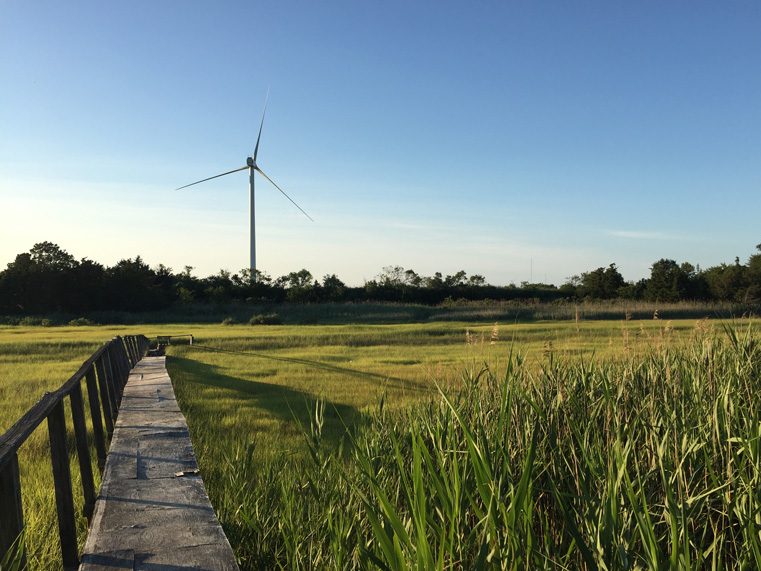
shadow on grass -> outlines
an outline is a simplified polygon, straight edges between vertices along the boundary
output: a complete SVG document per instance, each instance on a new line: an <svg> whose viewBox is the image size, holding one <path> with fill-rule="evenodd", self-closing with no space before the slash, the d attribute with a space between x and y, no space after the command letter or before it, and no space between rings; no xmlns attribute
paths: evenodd
<svg viewBox="0 0 761 571"><path fill-rule="evenodd" d="M313 368L357 378L367 381L379 381L383 387L420 392L431 392L431 388L410 380L397 377L334 365L324 362L300 358L276 356L255 352L229 350L206 345L194 344L190 349L200 349L212 352L235 354L270 360L304 365Z"/></svg>
<svg viewBox="0 0 761 571"><path fill-rule="evenodd" d="M216 366L177 356L169 356L166 363L171 370L171 376L175 381L211 388L220 388L228 391L224 398L238 399L248 408L265 412L284 422L300 423L308 431L310 424L310 413L314 411L318 399L325 404L323 438L327 444L337 446L346 431L360 424L364 418L361 412L352 406L333 402L327 399L285 386L222 374ZM202 398L186 399L194 410L201 409L202 414L210 420L221 413L214 402ZM186 392L181 389L180 394Z"/></svg>

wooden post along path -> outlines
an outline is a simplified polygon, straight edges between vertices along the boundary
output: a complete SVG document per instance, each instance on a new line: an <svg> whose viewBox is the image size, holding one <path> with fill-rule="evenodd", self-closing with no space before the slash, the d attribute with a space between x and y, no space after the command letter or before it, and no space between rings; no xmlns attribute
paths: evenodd
<svg viewBox="0 0 761 571"><path fill-rule="evenodd" d="M238 569L231 547L214 513L198 470L185 419L178 406L165 365L165 357L145 357L132 369L123 391L99 494L81 561L80 571L123 570L198 570L217 571Z"/></svg>

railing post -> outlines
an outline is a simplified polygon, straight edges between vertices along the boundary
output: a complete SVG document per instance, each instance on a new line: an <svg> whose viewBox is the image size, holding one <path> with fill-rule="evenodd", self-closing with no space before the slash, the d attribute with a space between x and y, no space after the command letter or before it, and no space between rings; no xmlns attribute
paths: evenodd
<svg viewBox="0 0 761 571"><path fill-rule="evenodd" d="M125 386L129 376L130 370L133 368L135 364L132 358L130 347L127 339L122 340L116 349L117 353L121 356L121 362L123 366L124 372L124 382Z"/></svg>
<svg viewBox="0 0 761 571"><path fill-rule="evenodd" d="M115 354L120 364L122 372L122 384L126 385L132 365L131 364L124 342L120 340L114 347Z"/></svg>
<svg viewBox="0 0 761 571"><path fill-rule="evenodd" d="M109 436L113 434L113 420L108 390L108 386L106 378L102 355L95 361L95 365L97 372L97 377L102 405L104 413L104 419Z"/></svg>
<svg viewBox="0 0 761 571"><path fill-rule="evenodd" d="M79 566L75 521L75 514L68 454L66 444L66 429L63 399L55 405L48 418L48 428L51 451L51 459L54 482L61 549L64 569L75 569Z"/></svg>
<svg viewBox="0 0 761 571"><path fill-rule="evenodd" d="M90 519L94 511L96 491L88 443L87 424L81 381L85 378L98 466L103 471L107 456L105 428L109 436L113 434L114 424L130 369L145 355L149 342L143 335L132 335L125 338L117 337L89 358L69 380L56 393L48 393L18 421L3 438L3 452L0 467L0 559L12 549L14 555L20 554L22 566L26 566L23 513L17 449L40 423L47 419L51 462L63 567L66 571L75 569L79 566L76 530L76 516L67 440L65 412L65 396L70 398L73 430L84 500L83 513Z"/></svg>
<svg viewBox="0 0 761 571"><path fill-rule="evenodd" d="M72 416L72 420L74 428L77 452L84 498L84 513L89 522L94 508L96 493L87 438L87 431L85 419L84 408L80 381L76 385L70 394L70 400Z"/></svg>
<svg viewBox="0 0 761 571"><path fill-rule="evenodd" d="M129 377L130 371L132 367L126 347L121 340L115 348L116 353L119 359L123 372L123 381L125 385Z"/></svg>
<svg viewBox="0 0 761 571"><path fill-rule="evenodd" d="M120 362L123 361L124 345L123 339L120 337L115 337L111 340L115 347L115 351L119 358Z"/></svg>
<svg viewBox="0 0 761 571"><path fill-rule="evenodd" d="M0 468L0 506L3 506L0 510L0 559L9 551L21 534L23 529L23 513L21 499L21 487L17 454L14 453ZM25 568L25 558L22 562L22 568ZM24 553L24 546L20 546L22 553Z"/></svg>
<svg viewBox="0 0 761 571"><path fill-rule="evenodd" d="M129 372L133 366L131 362L127 346L124 340L120 338L117 350L120 356L126 372L124 377L129 378Z"/></svg>
<svg viewBox="0 0 761 571"><path fill-rule="evenodd" d="M117 386L122 387L123 369L119 356L119 343L115 340L119 338L115 338L110 341L108 349L109 349L109 359Z"/></svg>
<svg viewBox="0 0 761 571"><path fill-rule="evenodd" d="M129 337L124 337L126 338L121 339L126 355L129 366L129 369L133 368L135 364L134 362L129 343Z"/></svg>
<svg viewBox="0 0 761 571"><path fill-rule="evenodd" d="M102 474L105 465L106 457L105 439L104 436L101 411L96 382L95 370L92 365L88 370L85 376L89 403L93 427L93 432L98 466Z"/></svg>
<svg viewBox="0 0 761 571"><path fill-rule="evenodd" d="M116 382L111 364L109 352L109 347L103 352L102 356L106 382L107 382L109 396L112 416L112 420L115 422L118 415L118 399L116 386Z"/></svg>
<svg viewBox="0 0 761 571"><path fill-rule="evenodd" d="M121 402L121 382L118 369L113 354L113 346L111 343L107 349L105 356L107 363L107 375L110 380L110 387L113 391L114 411L114 417L118 417L118 409Z"/></svg>
<svg viewBox="0 0 761 571"><path fill-rule="evenodd" d="M129 342L132 358L133 367L136 365L139 359L139 358L137 354L133 335L129 337Z"/></svg>
<svg viewBox="0 0 761 571"><path fill-rule="evenodd" d="M129 376L129 366L124 357L123 345L121 343L113 345L113 353L114 359L117 364L119 368L120 373L119 382L123 390L124 385L125 386Z"/></svg>

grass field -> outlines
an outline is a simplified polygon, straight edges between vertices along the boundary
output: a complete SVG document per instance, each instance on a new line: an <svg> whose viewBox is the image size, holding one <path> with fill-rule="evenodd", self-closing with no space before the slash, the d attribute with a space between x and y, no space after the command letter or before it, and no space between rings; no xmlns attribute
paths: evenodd
<svg viewBox="0 0 761 571"><path fill-rule="evenodd" d="M459 383L464 369L487 361L498 366L513 344L537 364L549 353L567 357L614 356L644 351L653 346L672 343L695 332L695 320L671 322L587 322L577 326L553 322L506 325L467 324L462 322L382 326L364 325L319 326L267 326L253 332L250 326L198 327L194 346L180 345L170 348L170 374L176 382L178 395L191 424L219 421L227 428L234 427L237 438L256 440L258 452L304 451L301 431L293 416L308 425L307 413L319 398L326 406L325 434L331 438L344 432L343 423L350 424L378 406L383 396L386 407L397 408L435 394L435 383L446 387Z"/></svg>
<svg viewBox="0 0 761 571"><path fill-rule="evenodd" d="M370 484L363 493L372 494L372 481L362 476L361 463L344 437L347 426L366 446L373 433L384 446L403 435L403 426L379 425L379 418L407 418L411 426L423 421L427 403L441 401L436 384L452 396L469 384L467 371L476 371L486 362L492 367L486 377L515 365L515 352L526 356L520 374L524 386L529 378L538 378L548 362L583 361L647 362L653 351L667 351L714 336L716 327L709 321L624 321L554 322L489 325L481 323L449 322L389 325L270 326L172 325L116 327L0 327L0 430L4 430L46 390L58 387L103 340L117 334L136 333L154 334L193 333L197 343L170 347L169 367L191 434L212 501L246 568L263 565L288 567L334 565L349 567L370 561L377 566L397 567L394 552L405 561L428 563L420 536L410 544L410 530L417 524L401 497L403 478L395 480L396 502L409 542L398 536L388 513L378 520L393 549L387 559L372 523L372 509L344 485L337 489L343 473ZM44 428L40 428L20 453L31 560L34 568L55 568L55 519ZM357 510L357 525L324 510L333 500ZM311 522L352 540L324 537L307 527ZM442 563L457 567L450 542ZM514 446L516 466L524 462L521 446ZM257 493L257 502L239 493ZM313 501L297 500L309 491ZM79 521L83 538L86 521ZM472 549L465 541L460 550Z"/></svg>

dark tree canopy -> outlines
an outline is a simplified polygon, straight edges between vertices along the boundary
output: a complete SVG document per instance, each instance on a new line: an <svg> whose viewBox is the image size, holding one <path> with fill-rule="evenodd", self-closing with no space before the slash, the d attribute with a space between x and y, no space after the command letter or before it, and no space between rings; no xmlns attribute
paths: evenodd
<svg viewBox="0 0 761 571"><path fill-rule="evenodd" d="M646 299L653 301L676 301L686 298L688 279L687 275L682 267L677 264L674 260L666 259L661 259L653 264L651 268L651 274L645 291Z"/></svg>
<svg viewBox="0 0 761 571"><path fill-rule="evenodd" d="M609 299L618 297L619 291L625 284L625 280L618 270L615 263L611 263L608 268L601 267L581 275L578 294L583 297L588 297L596 299Z"/></svg>
<svg viewBox="0 0 761 571"><path fill-rule="evenodd" d="M480 274L469 275L463 270L446 275L439 271L427 276L398 265L385 266L377 277L358 287L347 286L336 274L327 274L319 281L306 268L274 278L258 269L254 277L247 268L235 274L225 270L204 278L194 276L192 266L186 266L179 273L163 265L152 268L139 256L121 260L109 268L88 259L78 260L59 246L50 242L40 242L27 252L19 254L0 274L0 314L44 314L54 312L84 313L107 310L135 312L157 310L194 303L218 304L236 301L315 303L325 301L381 301L438 304L448 300L506 300L645 299L655 301L700 300L721 300L752 304L761 303L761 243L743 265L738 257L732 264L722 264L703 270L689 263L663 258L653 263L649 278L627 283L614 262L569 278L560 288L550 284L524 282L519 285L493 286Z"/></svg>

